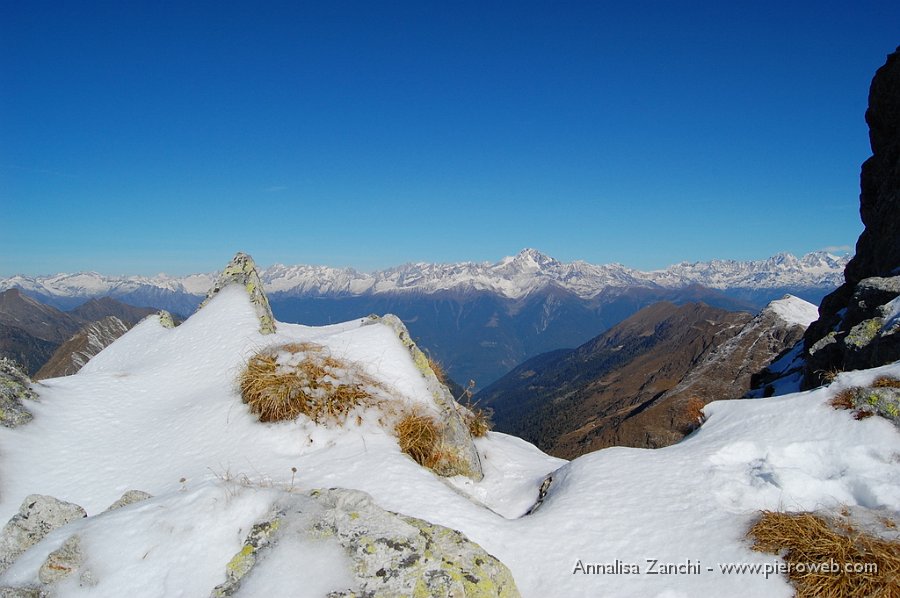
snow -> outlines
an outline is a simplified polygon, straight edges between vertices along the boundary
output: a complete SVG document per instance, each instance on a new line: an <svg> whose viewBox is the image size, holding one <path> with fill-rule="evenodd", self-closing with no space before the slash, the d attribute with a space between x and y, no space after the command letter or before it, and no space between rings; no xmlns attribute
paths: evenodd
<svg viewBox="0 0 900 598"><path fill-rule="evenodd" d="M797 297L787 294L784 298L771 302L768 307L789 324L795 324L803 326L805 328L818 319L818 306Z"/></svg>
<svg viewBox="0 0 900 598"><path fill-rule="evenodd" d="M96 516L128 489L148 490L156 498L74 523L49 535L0 577L0 583L30 583L47 554L76 532L81 536L96 585L64 581L59 596L204 596L224 580L224 569L254 522L263 518L279 494L323 487L343 487L367 491L382 508L460 530L509 567L523 596L790 596L793 590L781 576L720 573L719 563L773 563L778 557L751 551L744 533L760 509L803 510L847 506L877 509L895 518L900 510L900 433L887 421L874 417L859 421L826 403L841 388L864 384L879 375L900 375L900 363L869 371L842 373L831 387L775 398L710 403L705 409L708 421L684 442L660 450L609 448L567 462L546 455L520 439L494 432L476 442L486 475L482 481L438 478L401 453L391 433L381 428L373 411L337 430L302 419L261 425L241 401L234 381L249 356L264 347L290 342L314 342L361 366L399 401L431 405L427 389L404 347L387 327L354 321L318 328L278 323L277 335L260 336L252 307L240 287L228 287L182 325L167 330L150 317L97 355L76 375L36 384L42 402L32 406L36 419L19 429L0 429L0 522L12 517L27 494L41 493L79 504ZM309 593L316 596L345 582L346 560L335 546L291 539L264 561L239 595L295 595L299 583L329 571ZM612 564L616 562L638 565L640 574L587 574L575 572L578 564ZM648 575L650 561L698 565L697 574ZM554 478L542 507L524 517L547 474Z"/></svg>
<svg viewBox="0 0 900 598"><path fill-rule="evenodd" d="M885 310L884 323L882 327L882 331L888 331L900 325L900 297L897 297L886 304L881 308Z"/></svg>

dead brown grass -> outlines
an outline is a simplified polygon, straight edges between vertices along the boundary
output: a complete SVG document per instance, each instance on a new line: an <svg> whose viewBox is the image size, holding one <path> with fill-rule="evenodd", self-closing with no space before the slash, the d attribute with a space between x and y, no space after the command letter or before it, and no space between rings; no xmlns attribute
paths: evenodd
<svg viewBox="0 0 900 598"><path fill-rule="evenodd" d="M238 382L242 398L261 421L267 422L291 420L302 414L319 423L329 422L342 423L350 411L359 406L373 405L377 402L369 391L378 385L369 378L356 366L331 356L325 347L312 343L293 343L267 349L251 357ZM280 352L292 354L304 353L304 358L295 365L286 365L277 361Z"/></svg>
<svg viewBox="0 0 900 598"><path fill-rule="evenodd" d="M829 384L833 382L844 370L836 369L831 369L826 371L819 371L815 372L819 375L819 377L822 381Z"/></svg>
<svg viewBox="0 0 900 598"><path fill-rule="evenodd" d="M442 459L441 442L441 433L438 425L432 417L418 411L414 411L402 416L395 426L395 431L401 451L407 454L421 465L430 469L434 469Z"/></svg>
<svg viewBox="0 0 900 598"><path fill-rule="evenodd" d="M472 437L477 438L484 437L492 429L491 410L479 408L476 404L466 405L466 410L464 413L464 419L467 425L469 431Z"/></svg>
<svg viewBox="0 0 900 598"><path fill-rule="evenodd" d="M882 376L877 378L876 378L872 384L873 387L880 388L900 388L900 380L894 377L886 376Z"/></svg>
<svg viewBox="0 0 900 598"><path fill-rule="evenodd" d="M700 427L706 420L703 410L706 404L700 397L692 396L686 400L678 402L672 409L672 422L682 433L686 435L691 433Z"/></svg>
<svg viewBox="0 0 900 598"><path fill-rule="evenodd" d="M900 543L887 541L856 530L846 523L831 521L812 513L789 513L765 511L747 533L754 541L753 550L781 555L790 568L788 576L795 589L797 598L823 597L827 598L876 596L897 598L900 594ZM873 572L866 570L872 563L877 570ZM840 571L830 571L833 562ZM825 569L816 568L825 565Z"/></svg>
<svg viewBox="0 0 900 598"><path fill-rule="evenodd" d="M447 385L447 376L445 370L440 362L428 355L427 358L428 364L431 369L437 378L440 383Z"/></svg>
<svg viewBox="0 0 900 598"><path fill-rule="evenodd" d="M831 406L837 409L853 409L855 406L855 395L859 389L855 387L847 388L842 390L832 398L829 402Z"/></svg>

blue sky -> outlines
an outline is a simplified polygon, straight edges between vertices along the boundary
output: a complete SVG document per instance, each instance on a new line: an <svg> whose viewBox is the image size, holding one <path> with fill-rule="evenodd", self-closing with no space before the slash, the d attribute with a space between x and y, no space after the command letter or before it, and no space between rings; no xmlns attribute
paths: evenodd
<svg viewBox="0 0 900 598"><path fill-rule="evenodd" d="M370 270L410 261L494 260L532 246L564 261L617 262L648 270L684 260L759 259L784 250L799 254L830 246L852 246L862 228L858 215L858 172L870 152L864 115L870 77L900 42L900 3L892 2L281 2L0 2L0 275L92 270L113 274L183 273L216 270L241 249L261 262L326 264Z"/></svg>

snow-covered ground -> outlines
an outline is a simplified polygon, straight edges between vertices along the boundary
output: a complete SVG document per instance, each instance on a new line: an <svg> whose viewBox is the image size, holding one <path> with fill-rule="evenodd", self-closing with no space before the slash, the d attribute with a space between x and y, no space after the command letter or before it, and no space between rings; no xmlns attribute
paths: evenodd
<svg viewBox="0 0 900 598"><path fill-rule="evenodd" d="M806 327L818 319L818 307L811 303L791 295L787 295L781 299L770 302L769 307L788 324L795 324Z"/></svg>
<svg viewBox="0 0 900 598"><path fill-rule="evenodd" d="M129 488L151 492L155 498L57 529L23 556L0 578L0 585L31 583L46 555L78 532L97 584L80 586L77 579L66 580L57 588L62 596L205 596L223 580L225 563L239 550L250 526L264 516L277 493L338 486L364 490L383 508L462 531L509 567L523 596L790 596L793 590L782 577L760 573L722 573L722 565L773 564L778 557L751 551L745 532L760 509L804 510L858 505L896 516L900 508L900 435L890 423L874 416L860 422L826 404L839 388L866 383L879 374L900 375L900 363L869 371L842 374L830 388L767 399L718 402L706 406L707 423L682 443L660 450L612 448L567 462L546 455L520 439L495 432L477 441L485 473L483 481L439 478L401 453L392 434L378 426L374 413L337 430L299 421L261 425L240 400L235 380L249 356L263 347L295 340L325 344L333 354L358 363L402 402L430 404L425 383L400 342L387 327L354 322L319 328L279 323L276 335L262 336L251 304L240 288L230 286L181 326L167 330L150 317L92 359L77 375L36 384L42 402L31 405L35 420L17 429L0 428L0 522L11 518L27 494L48 494L83 506L91 516L100 513ZM250 573L239 595L321 595L345 582L346 559L332 544L294 543ZM535 501L542 481L555 472L544 504L532 515L522 516ZM681 565L683 573L653 574L652 563Z"/></svg>

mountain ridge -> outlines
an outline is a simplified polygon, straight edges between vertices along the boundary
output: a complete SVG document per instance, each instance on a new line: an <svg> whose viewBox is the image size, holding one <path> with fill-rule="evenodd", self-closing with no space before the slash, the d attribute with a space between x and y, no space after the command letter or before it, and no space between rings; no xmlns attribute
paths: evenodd
<svg viewBox="0 0 900 598"><path fill-rule="evenodd" d="M353 268L336 268L325 266L275 264L259 272L268 293L277 296L356 296L398 292L432 293L451 290L487 290L512 299L522 298L551 284L556 284L584 299L594 297L605 288L631 286L672 289L695 284L718 290L736 288L767 289L785 287L836 287L843 282L843 269L850 257L819 251L796 257L788 253L781 253L763 260L713 260L706 262L680 262L660 270L642 271L614 263L598 265L582 261L562 262L533 249L525 249L514 256L508 256L496 262L464 262L445 264L413 262L365 274ZM107 276L93 271L39 276L17 275L0 279L0 291L15 287L40 296L66 298L89 298L101 296L125 297L148 287L164 293L200 296L212 285L214 275L209 273L193 274L179 277L162 274L154 276Z"/></svg>

